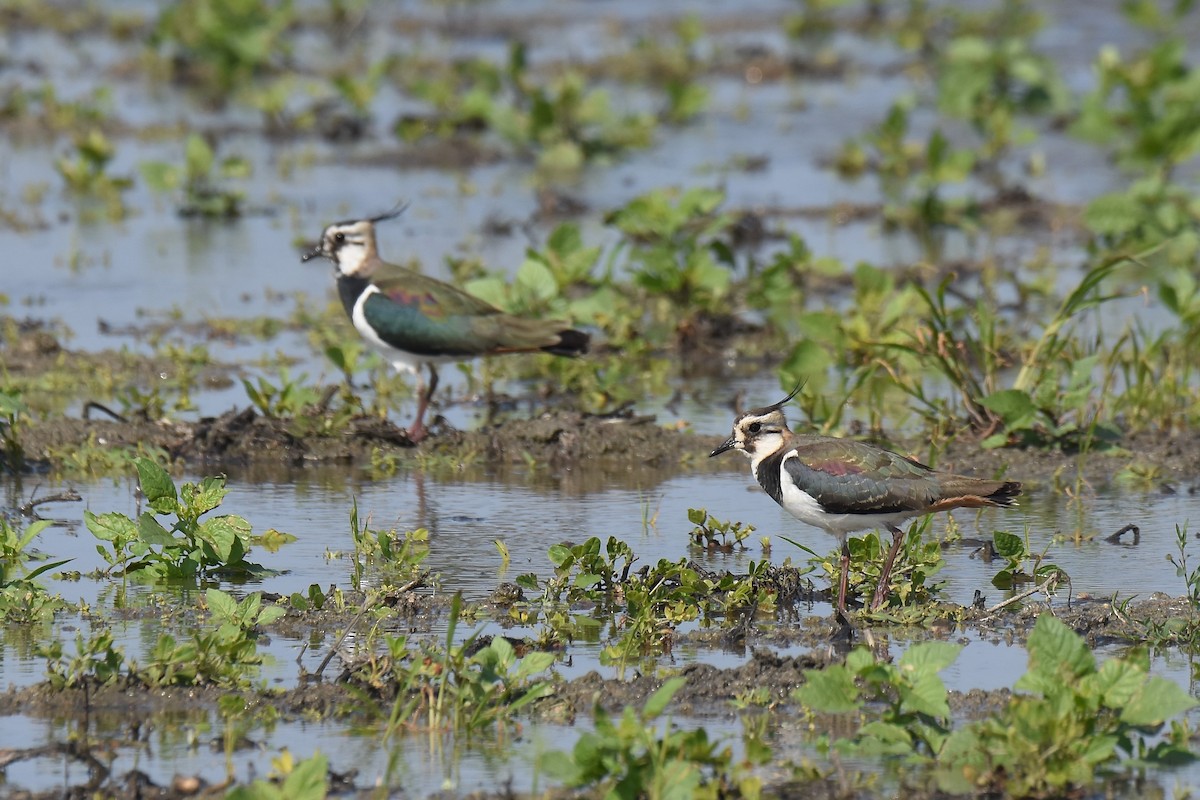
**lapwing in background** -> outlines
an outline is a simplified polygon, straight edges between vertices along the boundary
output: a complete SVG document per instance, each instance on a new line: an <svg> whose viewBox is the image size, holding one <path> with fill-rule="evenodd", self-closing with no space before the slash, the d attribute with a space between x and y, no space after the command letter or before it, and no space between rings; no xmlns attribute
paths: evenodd
<svg viewBox="0 0 1200 800"><path fill-rule="evenodd" d="M904 538L898 524L917 516L958 508L1011 507L1022 488L1019 482L982 479L935 471L915 460L867 443L827 436L794 434L789 428L782 408L799 392L799 387L777 404L745 412L736 419L731 436L710 454L710 458L730 450L739 450L749 457L754 478L776 502L798 519L837 536L841 544L841 568L836 613L841 623L846 624L846 597L850 555L846 538L848 533L878 527L886 527L895 537L881 570L879 581L870 608L875 611L887 596L892 566Z"/></svg>
<svg viewBox="0 0 1200 800"><path fill-rule="evenodd" d="M303 262L321 255L333 262L339 296L357 332L398 370L408 370L418 377L418 405L416 417L407 434L414 443L425 437L424 415L438 383L437 364L467 360L479 356L508 353L541 352L574 357L588 352L589 336L559 321L534 320L511 315L451 285L382 260L376 248L375 223L397 217L404 209L400 207L380 216L331 224L324 229L319 247L303 255ZM428 366L429 380L426 385L421 369Z"/></svg>

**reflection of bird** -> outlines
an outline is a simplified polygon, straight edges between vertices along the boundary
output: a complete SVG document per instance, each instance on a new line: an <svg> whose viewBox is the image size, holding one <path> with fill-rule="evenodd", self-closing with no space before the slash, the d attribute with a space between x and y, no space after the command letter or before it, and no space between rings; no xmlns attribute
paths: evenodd
<svg viewBox="0 0 1200 800"><path fill-rule="evenodd" d="M340 222L324 228L320 245L303 256L304 262L321 255L334 263L339 294L346 311L361 336L397 368L414 372L419 380L417 417L407 433L414 443L425 437L424 414L438 383L437 364L492 354L541 351L571 357L587 352L590 337L560 322L527 319L511 315L446 283L380 260L376 247L375 223L399 216L403 208L369 219ZM429 366L430 379L426 388L421 371L422 365Z"/></svg>
<svg viewBox="0 0 1200 800"><path fill-rule="evenodd" d="M845 537L850 532L881 526L892 532L894 539L883 566L870 609L878 608L887 594L891 568L904 536L897 524L914 517L955 508L1013 507L1021 488L1020 482L989 480L938 472L912 459L866 443L825 436L794 434L788 427L782 407L797 394L799 387L777 404L745 412L734 423L732 435L711 453L711 457L732 449L742 450L751 460L752 474L769 495L795 517L837 536L842 545L837 614L845 622L849 551Z"/></svg>

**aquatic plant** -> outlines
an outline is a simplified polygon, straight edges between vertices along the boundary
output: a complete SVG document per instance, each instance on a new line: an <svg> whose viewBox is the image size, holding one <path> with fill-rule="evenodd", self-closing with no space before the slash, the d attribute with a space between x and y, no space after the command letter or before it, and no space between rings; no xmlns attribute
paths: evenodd
<svg viewBox="0 0 1200 800"><path fill-rule="evenodd" d="M1002 590L1010 590L1018 583L1031 581L1040 583L1053 576L1057 576L1060 580L1069 581L1067 574L1057 565L1045 561L1045 552L1033 553L1028 548L1028 530L1025 537L1002 531L994 531L992 545L996 557L1003 559L1005 563L992 579L992 584Z"/></svg>
<svg viewBox="0 0 1200 800"><path fill-rule="evenodd" d="M93 128L74 137L75 158L61 157L55 161L55 167L69 191L77 195L101 201L103 210L110 219L122 219L126 212L122 194L132 186L132 181L129 177L111 175L106 168L115 156L115 147L104 133L98 128Z"/></svg>
<svg viewBox="0 0 1200 800"><path fill-rule="evenodd" d="M101 542L96 549L111 567L126 576L144 576L152 579L210 577L264 573L263 567L246 559L251 543L251 525L238 515L223 515L201 520L202 516L218 507L228 491L223 477L207 477L197 484L187 483L177 488L167 471L150 458L138 457L132 460L138 473L140 488L150 508L135 520L117 511L96 515L89 510L84 512L85 525ZM159 520L160 516L175 517L168 530Z"/></svg>
<svg viewBox="0 0 1200 800"><path fill-rule="evenodd" d="M608 221L623 234L622 257L636 286L643 290L652 302L670 304L675 314L658 313L663 317L675 319L675 332L686 331L693 319L702 314L719 312L732 280L733 256L725 237L733 221L732 215L717 212L726 197L720 189L693 188L685 190L656 190L639 196L609 215Z"/></svg>
<svg viewBox="0 0 1200 800"><path fill-rule="evenodd" d="M1090 268L1045 323L1038 338L1026 347L1015 377L1007 388L1000 384L1010 365L1004 357L1013 343L1001 336L997 318L982 299L972 308L951 306L946 299L954 276L942 280L935 293L916 286L917 293L925 308L924 323L918 327L909 344L886 343L884 348L916 356L921 363L936 370L958 392L971 426L988 434L982 446L1028 445L1069 447L1082 450L1117 436L1117 429L1101 416L1102 399L1095 390L1095 372L1099 367L1098 353L1082 351L1070 331L1082 315L1121 295L1101 293L1102 284L1127 262L1126 256L1116 256ZM948 413L943 403L927 398L915 374L897 375L900 386L929 410L931 417Z"/></svg>
<svg viewBox="0 0 1200 800"><path fill-rule="evenodd" d="M421 565L430 553L429 531L424 528L406 531L402 534L395 530L378 530L370 528L370 518L360 521L356 499L353 498L349 521L351 537L355 548L352 567L351 584L356 589L361 588L367 568L374 568L388 585L398 585L415 579L421 572Z"/></svg>
<svg viewBox="0 0 1200 800"><path fill-rule="evenodd" d="M179 214L186 217L231 218L241 216L244 192L238 189L223 187L222 183L249 177L251 170L250 163L242 156L227 156L218 163L212 146L204 136L193 132L187 137L184 147L184 162L182 168L171 163L158 161L142 162L139 166L143 178L152 190L165 193L182 192L182 201L179 206Z"/></svg>
<svg viewBox="0 0 1200 800"><path fill-rule="evenodd" d="M781 593L793 600L803 572L789 567L773 568L767 561L751 562L747 574L707 573L685 558L674 561L663 559L632 572L637 556L626 542L610 536L604 545L597 536L577 545L554 545L549 552L555 575L542 580L532 573L518 576L516 584L537 598L515 604L510 614L526 625L535 623L540 615L548 627L547 639L604 641L600 630L607 620L613 632L601 652L601 662L624 666L670 648L673 630L682 623L700 619L706 622L721 618L731 628L740 621L747 610L774 613L779 607ZM588 603L593 609L588 615L571 614L563 609L578 603Z"/></svg>
<svg viewBox="0 0 1200 800"><path fill-rule="evenodd" d="M744 542L755 530L754 526L726 520L721 520L711 515L704 509L689 509L687 513L688 519L695 527L689 535L693 543L710 550L721 550L746 549Z"/></svg>
<svg viewBox="0 0 1200 800"><path fill-rule="evenodd" d="M352 679L379 688L388 687L395 695L385 735L389 738L408 730L453 731L470 737L516 724L515 714L533 702L554 692L550 682L533 677L550 668L557 656L550 652L530 651L519 657L512 643L502 636L495 636L483 646L477 646L478 630L460 643L455 643L455 634L463 612L461 594L456 593L451 602L446 635L442 645L424 644L413 648L407 637L384 636L385 654L382 658L372 656L352 670Z"/></svg>
<svg viewBox="0 0 1200 800"><path fill-rule="evenodd" d="M321 400L321 392L315 387L305 384L306 374L293 378L286 368L280 368L278 384L273 383L263 376L257 376L255 384L247 379L241 379L248 398L256 409L266 417L288 419L302 416Z"/></svg>
<svg viewBox="0 0 1200 800"><path fill-rule="evenodd" d="M296 760L286 748L280 754L272 759L272 772L267 779L259 779L247 784L234 787L226 796L226 800L323 800L327 797L329 788L329 767L328 758L316 750L310 758Z"/></svg>
<svg viewBox="0 0 1200 800"><path fill-rule="evenodd" d="M629 798L642 797L652 800L679 798L758 797L762 780L739 765L728 747L723 748L702 728L683 730L670 722L663 728L659 721L674 695L684 686L687 679L676 677L667 679L638 709L628 705L616 720L597 702L593 711L594 730L584 732L571 751L550 751L539 756L537 766L542 772L574 789L592 788L607 797Z"/></svg>
<svg viewBox="0 0 1200 800"><path fill-rule="evenodd" d="M126 666L123 648L114 646L114 639L111 629L94 629L86 639L82 630L76 634L74 653L70 655L65 654L62 641L55 639L38 647L37 654L46 660L46 677L51 687L57 690L79 687L84 685L101 686L116 682L122 675Z"/></svg>
<svg viewBox="0 0 1200 800"><path fill-rule="evenodd" d="M265 659L257 647L260 626L268 625L284 616L286 610L277 604L264 606L262 592L251 593L239 602L225 592L209 588L205 594L206 604L217 627L197 630L188 638L178 639L170 633L162 632L142 663L131 663L128 669L130 676L148 686L204 684L236 688L249 686L256 669Z"/></svg>
<svg viewBox="0 0 1200 800"><path fill-rule="evenodd" d="M169 4L161 11L148 44L165 55L172 78L179 82L199 87L207 97L215 102L221 102L256 77L282 66L290 50L286 35L296 18L291 0L185 0Z"/></svg>
<svg viewBox="0 0 1200 800"><path fill-rule="evenodd" d="M39 655L46 659L46 673L52 688L63 689L86 685L95 686L110 684L120 680L151 687L177 685L211 685L232 688L248 687L255 669L264 659L257 649L258 627L278 620L286 611L278 605L262 606L262 592L251 593L239 603L228 594L215 589L207 589L205 597L214 621L218 623L214 628L200 628L182 639L162 631L142 662L126 658L123 648L114 645L112 630L95 628L86 638L82 632L77 633L74 654L66 655L62 641L56 640L39 647Z"/></svg>
<svg viewBox="0 0 1200 800"><path fill-rule="evenodd" d="M1023 115L1047 115L1065 112L1068 104L1068 93L1052 60L1034 50L1031 41L1025 36L997 36L995 30L983 35L965 35L954 38L939 52L941 62L936 70L939 109L952 116L968 120L981 139L980 158L993 163L1006 156L1014 145L1028 143L1035 138L1032 130L1021 130L1017 119ZM992 176L999 181L998 170Z"/></svg>
<svg viewBox="0 0 1200 800"><path fill-rule="evenodd" d="M22 530L14 525L4 516L0 514L0 621L7 623L23 623L47 619L66 605L61 596L50 594L37 578L68 563L71 559L53 561L32 566L32 562L46 558L29 550L34 539L53 523L48 520L36 520Z"/></svg>
<svg viewBox="0 0 1200 800"><path fill-rule="evenodd" d="M895 665L879 661L865 648L855 648L844 663L806 672L806 683L792 693L796 700L811 710L833 714L862 713L868 703L881 708L877 718L860 725L853 735L842 738L821 736L822 747L838 753L897 757L924 766L941 789L957 793L1000 792L1013 797L1052 797L1088 786L1100 772L1114 770L1124 758L1149 763L1171 763L1190 758L1186 726L1176 724L1163 736L1158 735L1167 721L1198 704L1173 681L1148 674L1148 658L1143 650L1098 665L1084 640L1051 614L1041 614L1028 639L1029 665L1004 709L994 715L955 727L952 723L947 690L937 673L953 663L961 647L939 641L913 644Z"/></svg>
<svg viewBox="0 0 1200 800"><path fill-rule="evenodd" d="M0 463L6 471L17 472L24 466L24 450L20 438L20 430L24 420L30 413L22 398L20 390L12 387L0 388Z"/></svg>

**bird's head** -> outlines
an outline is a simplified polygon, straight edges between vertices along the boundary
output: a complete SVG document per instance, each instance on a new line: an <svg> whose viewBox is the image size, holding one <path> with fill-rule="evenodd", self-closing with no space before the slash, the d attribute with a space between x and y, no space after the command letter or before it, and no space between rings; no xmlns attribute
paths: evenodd
<svg viewBox="0 0 1200 800"><path fill-rule="evenodd" d="M371 218L333 223L324 229L319 246L301 256L305 262L317 257L328 258L334 265L336 275L351 277L368 277L378 268L379 260L376 246L375 223L394 218L404 211L404 206L400 205L388 213Z"/></svg>
<svg viewBox="0 0 1200 800"><path fill-rule="evenodd" d="M782 408L796 396L802 386L800 383L787 397L775 404L745 412L735 420L731 436L710 453L711 458L729 450L739 450L743 452L756 463L778 451L792 435Z"/></svg>

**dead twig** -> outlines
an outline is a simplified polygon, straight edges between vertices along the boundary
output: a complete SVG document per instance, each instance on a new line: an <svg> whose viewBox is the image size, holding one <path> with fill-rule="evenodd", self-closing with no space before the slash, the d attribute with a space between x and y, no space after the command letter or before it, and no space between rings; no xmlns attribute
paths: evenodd
<svg viewBox="0 0 1200 800"><path fill-rule="evenodd" d="M33 498L18 508L20 514L27 517L34 516L33 511L37 506L57 502L77 502L82 500L81 496L74 488L57 493L37 498Z"/></svg>
<svg viewBox="0 0 1200 800"><path fill-rule="evenodd" d="M1128 532L1132 533L1132 541L1129 546L1135 546L1139 544L1140 540L1140 527L1134 524L1128 524L1109 536L1105 537L1104 541L1113 544L1125 544L1119 539L1122 535Z"/></svg>
<svg viewBox="0 0 1200 800"><path fill-rule="evenodd" d="M987 614L990 616L1007 607L1015 604L1031 596L1040 592L1049 592L1057 584L1060 579L1060 573L1056 571L1049 576L1044 582L1022 592L987 609Z"/></svg>

